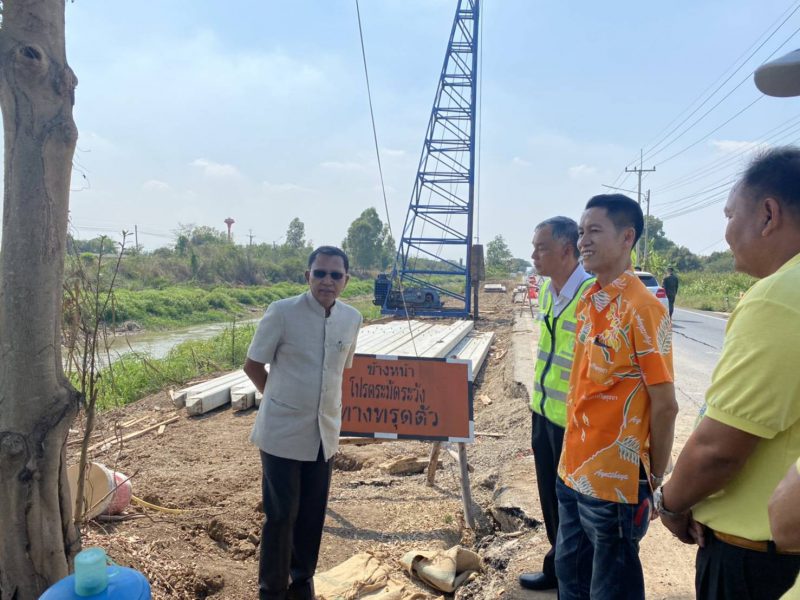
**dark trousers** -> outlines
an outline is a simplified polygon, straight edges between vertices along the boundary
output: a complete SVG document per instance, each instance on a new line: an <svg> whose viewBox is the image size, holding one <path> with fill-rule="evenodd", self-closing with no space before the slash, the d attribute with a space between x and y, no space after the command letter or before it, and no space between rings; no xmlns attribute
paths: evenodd
<svg viewBox="0 0 800 600"><path fill-rule="evenodd" d="M696 595L698 600L778 600L794 583L800 571L800 555L784 555L773 552L759 552L737 547L718 540L707 529L705 538L706 546L698 550L696 560Z"/></svg>
<svg viewBox="0 0 800 600"><path fill-rule="evenodd" d="M559 503L559 530L557 542L556 568L559 582L559 596L561 600L645 600L643 572L639 556L639 543L648 530L652 503L652 494L646 479L639 482L638 504L628 504L605 501L582 494L570 488L559 479L556 487Z"/></svg>
<svg viewBox="0 0 800 600"><path fill-rule="evenodd" d="M675 300L676 296L667 294L669 315L671 319L672 318L674 307Z"/></svg>
<svg viewBox="0 0 800 600"><path fill-rule="evenodd" d="M259 600L314 600L313 576L316 568L322 535L329 490L333 461L325 461L321 447L316 461L300 461L282 458L261 452L262 470L262 492L265 517L260 545Z"/></svg>
<svg viewBox="0 0 800 600"><path fill-rule="evenodd" d="M556 580L555 565L555 549L559 523L558 510L558 501L556 495L557 470L562 448L564 433L564 429L556 425L546 418L532 411L532 439L531 443L534 457L539 497L543 515L547 537L551 547L544 557L542 571L549 578Z"/></svg>

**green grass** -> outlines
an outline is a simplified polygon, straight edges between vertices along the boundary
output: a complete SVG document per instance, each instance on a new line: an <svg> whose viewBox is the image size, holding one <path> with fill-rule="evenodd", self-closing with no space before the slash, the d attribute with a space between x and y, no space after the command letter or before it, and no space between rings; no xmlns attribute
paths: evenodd
<svg viewBox="0 0 800 600"><path fill-rule="evenodd" d="M676 301L677 306L706 310L729 312L735 308L742 294L748 290L756 280L750 276L740 273L721 273L689 272L679 274L680 284Z"/></svg>
<svg viewBox="0 0 800 600"><path fill-rule="evenodd" d="M216 287L211 289L181 286L135 291L127 289L117 289L114 294L114 300L104 314L105 323L119 325L127 321L134 321L144 328L152 330L163 330L192 325L226 321L253 311L259 312L265 309L271 302L301 293L307 289L307 285L285 282L269 286L231 287ZM351 280L341 297L348 298L372 293L373 281Z"/></svg>
<svg viewBox="0 0 800 600"><path fill-rule="evenodd" d="M255 331L255 325L230 326L214 338L200 341L187 341L176 346L163 359L154 359L146 354L132 353L124 356L110 366L102 370L98 386L98 408L102 410L131 403L147 395L169 387L179 387L188 381L199 376L241 368L245 360L247 349Z"/></svg>

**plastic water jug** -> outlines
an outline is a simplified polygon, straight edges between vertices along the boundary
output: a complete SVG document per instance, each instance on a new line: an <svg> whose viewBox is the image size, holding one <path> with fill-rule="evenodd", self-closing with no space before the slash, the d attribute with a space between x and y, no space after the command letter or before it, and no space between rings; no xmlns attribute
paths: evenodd
<svg viewBox="0 0 800 600"><path fill-rule="evenodd" d="M61 580L45 591L39 600L151 600L150 586L144 576L136 570L114 565L108 566L105 552L102 548L92 547L81 551L75 558L75 573Z"/></svg>

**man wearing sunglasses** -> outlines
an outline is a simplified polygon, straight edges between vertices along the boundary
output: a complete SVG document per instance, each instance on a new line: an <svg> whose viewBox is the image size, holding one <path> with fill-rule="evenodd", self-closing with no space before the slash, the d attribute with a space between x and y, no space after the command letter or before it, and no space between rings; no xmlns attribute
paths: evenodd
<svg viewBox="0 0 800 600"><path fill-rule="evenodd" d="M266 516L260 545L259 600L314 600L313 576L316 568L323 528L334 455L337 449L341 422L341 392L343 369L351 366L362 317L356 309L337 300L349 281L349 263L347 255L338 247L322 246L311 252L305 277L310 287L306 293L272 303L261 320L250 346L244 370L263 396L251 437L261 452L263 505Z"/></svg>

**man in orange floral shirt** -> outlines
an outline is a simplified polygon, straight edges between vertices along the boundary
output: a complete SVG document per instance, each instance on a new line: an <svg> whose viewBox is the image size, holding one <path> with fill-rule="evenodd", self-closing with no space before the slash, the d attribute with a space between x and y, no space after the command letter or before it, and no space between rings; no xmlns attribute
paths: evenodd
<svg viewBox="0 0 800 600"><path fill-rule="evenodd" d="M661 482L669 461L678 409L673 383L671 328L667 311L631 271L630 254L643 229L643 215L638 203L621 194L594 196L588 203L580 221L578 245L586 270L596 274L597 281L585 293L577 309L578 329L567 404L567 419L557 487L560 520L556 551L556 570L561 600L644 599L644 580L638 554L639 542L647 531L652 509L652 489Z"/></svg>

